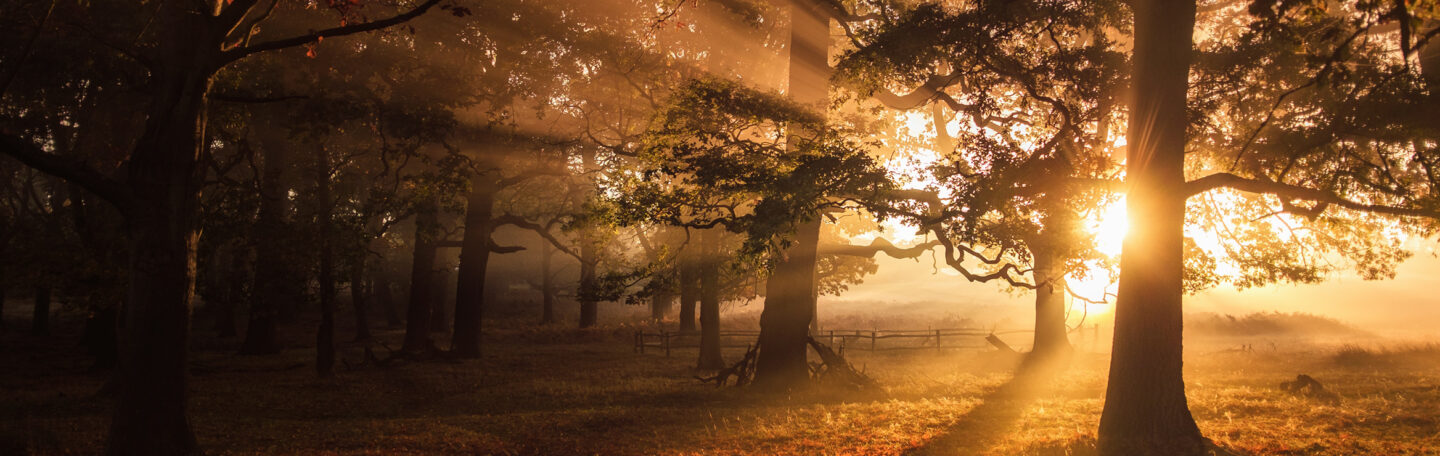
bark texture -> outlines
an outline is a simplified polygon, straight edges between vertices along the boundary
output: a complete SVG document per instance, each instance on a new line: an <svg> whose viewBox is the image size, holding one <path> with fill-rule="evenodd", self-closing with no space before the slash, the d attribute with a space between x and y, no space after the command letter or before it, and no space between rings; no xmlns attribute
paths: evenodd
<svg viewBox="0 0 1440 456"><path fill-rule="evenodd" d="M767 280L767 293L762 314L754 381L757 387L775 390L790 390L808 380L809 370L806 360L808 329L814 317L816 303L815 284L816 250L818 245L820 222L818 215L812 215L811 220L799 225L792 244ZM801 0L791 3L791 29L788 91L792 100L822 109L828 89L829 15L810 2Z"/></svg>
<svg viewBox="0 0 1440 456"><path fill-rule="evenodd" d="M198 165L204 135L206 99L220 49L212 46L222 40L202 17L175 5L159 9L156 27L167 32L157 49L159 64L151 75L154 97L147 110L146 124L129 161L127 182L135 200L127 212L129 248L128 294L120 325L120 357L116 378L116 401L105 452L111 455L181 455L197 453L197 444L186 414L187 354L196 269L197 221L201 169Z"/></svg>
<svg viewBox="0 0 1440 456"><path fill-rule="evenodd" d="M1115 313L1115 329L1108 385L1098 435L1099 450L1106 455L1162 454L1171 455L1204 453L1204 441L1188 409L1182 374L1182 247L1186 197L1182 191L1187 122L1186 115L1187 78L1191 59L1195 1L1162 2L1157 0L1138 0L1133 3L1135 11L1135 41L1127 157L1129 186L1127 208L1131 220L1121 259L1121 275Z"/></svg>
<svg viewBox="0 0 1440 456"><path fill-rule="evenodd" d="M333 202L331 186L331 167L328 152L324 147L318 147L315 153L316 200L318 210L316 214L319 264L317 278L319 289L319 300L321 315L321 320L317 329L316 342L317 351L316 366L317 375L323 378L332 377L336 357L334 341L336 302L336 280L334 268L333 229Z"/></svg>
<svg viewBox="0 0 1440 456"><path fill-rule="evenodd" d="M408 354L428 353L436 349L429 335L432 309L435 300L433 295L435 282L436 244L439 228L436 205L432 202L417 207L412 259L410 292L406 323L405 340L401 351Z"/></svg>
<svg viewBox="0 0 1440 456"><path fill-rule="evenodd" d="M696 311L700 298L700 290L699 273L696 262L695 247L691 245L686 252L682 252L678 268L679 304L680 308L678 313L679 331L683 333L692 333L697 331L696 318Z"/></svg>
<svg viewBox="0 0 1440 456"><path fill-rule="evenodd" d="M278 339L277 327L281 309L297 306L297 295L290 263L285 252L286 244L278 241L288 235L286 220L290 211L289 186L286 182L287 157L280 146L282 142L277 138L262 138L263 169L260 184L259 208L254 233L263 241L255 243L255 268L246 334L240 352L249 355L262 355L279 353L281 349Z"/></svg>
<svg viewBox="0 0 1440 456"><path fill-rule="evenodd" d="M703 256L700 260L700 313L701 337L697 368L702 369L722 369L726 367L723 357L720 336L720 285L721 259L719 253L719 233L714 229L702 231L701 238Z"/></svg>
<svg viewBox="0 0 1440 456"><path fill-rule="evenodd" d="M494 175L486 173L472 177L471 191L468 197L463 238L461 247L454 316L454 329L451 351L453 355L464 358L480 357L481 331L486 276L491 247L493 210L499 183Z"/></svg>

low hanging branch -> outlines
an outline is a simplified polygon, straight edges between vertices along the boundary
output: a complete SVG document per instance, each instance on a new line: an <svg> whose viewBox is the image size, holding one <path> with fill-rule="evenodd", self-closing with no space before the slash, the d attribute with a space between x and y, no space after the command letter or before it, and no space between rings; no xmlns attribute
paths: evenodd
<svg viewBox="0 0 1440 456"><path fill-rule="evenodd" d="M826 244L819 246L819 255L837 255L873 258L876 254L883 253L893 258L900 259L911 259L916 258L935 247L941 245L940 241L933 240L910 247L898 247L885 238L876 238L868 245L832 244Z"/></svg>

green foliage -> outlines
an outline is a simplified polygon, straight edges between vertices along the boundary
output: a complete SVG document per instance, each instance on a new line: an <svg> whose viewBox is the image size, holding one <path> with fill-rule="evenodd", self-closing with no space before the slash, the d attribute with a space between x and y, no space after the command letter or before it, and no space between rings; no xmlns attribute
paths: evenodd
<svg viewBox="0 0 1440 456"><path fill-rule="evenodd" d="M1387 2L1332 3L1300 1L1261 1L1249 4L1249 16L1222 17L1207 40L1200 42L1191 95L1192 138L1187 158L1190 175L1227 172L1261 181L1313 189L1372 206L1434 211L1440 204L1432 189L1439 183L1433 170L1440 161L1435 141L1440 138L1434 90L1425 83L1426 72L1406 55L1420 38L1407 30L1434 5L1399 9ZM1228 192L1191 203L1192 223L1217 232L1228 276L1221 278L1242 288L1280 282L1311 283L1321 281L1345 263L1368 280L1394 277L1396 266L1412 255L1401 245L1407 236L1433 234L1435 221L1337 207L1321 202ZM1382 36L1377 29L1400 22L1402 34Z"/></svg>
<svg viewBox="0 0 1440 456"><path fill-rule="evenodd" d="M747 235L741 251L750 256L777 252L789 243L786 238L798 224L818 216L821 211L846 206L846 198L876 194L889 186L883 170L866 152L871 145L853 141L846 132L826 122L823 116L774 94L750 89L732 81L699 78L678 89L644 138L639 155L640 169L626 176L612 200L612 218L623 225L655 220L680 226L703 227L721 226L730 231Z"/></svg>
<svg viewBox="0 0 1440 456"><path fill-rule="evenodd" d="M1078 278L1107 263L1107 257L1093 250L1093 240L1082 219L1114 199L1108 188L1093 183L1113 178L1120 168L1110 155L1118 111L1115 96L1125 85L1126 56L1107 32L1123 27L1119 4L1109 2L1058 2L982 2L953 7L936 3L879 8L886 20L869 22L856 32L857 47L847 52L837 66L836 78L863 97L874 96L897 109L918 109L934 102L955 113L954 122L945 119L940 108L934 110L937 140L929 147L940 159L923 167L931 182L924 190L939 199L941 208L903 194L870 209L878 214L895 218L988 256L992 273L1007 264L1030 270L1033 251L1060 258L1064 272ZM971 268L962 252L948 261L956 269ZM887 94L891 91L912 93L904 97Z"/></svg>

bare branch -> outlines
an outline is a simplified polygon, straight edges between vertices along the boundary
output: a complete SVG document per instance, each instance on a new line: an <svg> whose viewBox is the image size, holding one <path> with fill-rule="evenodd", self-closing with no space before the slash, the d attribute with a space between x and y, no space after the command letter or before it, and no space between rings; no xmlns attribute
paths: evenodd
<svg viewBox="0 0 1440 456"><path fill-rule="evenodd" d="M133 196L129 189L119 181L96 170L81 161L43 151L40 147L31 142L16 136L0 133L0 153L14 157L25 165L45 173L50 174L76 184L117 206L123 212L128 212L133 203Z"/></svg>
<svg viewBox="0 0 1440 456"><path fill-rule="evenodd" d="M425 13L438 4L441 0L426 0L425 2L406 12L384 19L321 30L309 34L283 39L275 40L229 50L222 53L221 60L222 64L232 62L256 53L284 49L316 42L324 38L336 37L383 29L409 21Z"/></svg>

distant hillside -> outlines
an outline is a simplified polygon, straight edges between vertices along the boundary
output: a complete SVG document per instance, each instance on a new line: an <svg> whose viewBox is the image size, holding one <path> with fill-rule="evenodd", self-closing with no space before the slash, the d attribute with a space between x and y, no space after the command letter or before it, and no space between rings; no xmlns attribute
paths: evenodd
<svg viewBox="0 0 1440 456"><path fill-rule="evenodd" d="M1204 313L1194 313L1186 315L1184 324L1186 335L1217 336L1322 336L1327 335L1364 336L1369 334L1333 318L1302 312L1287 313L1275 312L1257 312L1238 317L1228 314Z"/></svg>

